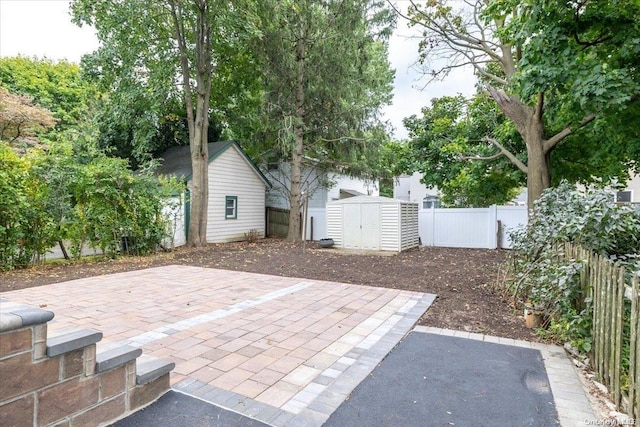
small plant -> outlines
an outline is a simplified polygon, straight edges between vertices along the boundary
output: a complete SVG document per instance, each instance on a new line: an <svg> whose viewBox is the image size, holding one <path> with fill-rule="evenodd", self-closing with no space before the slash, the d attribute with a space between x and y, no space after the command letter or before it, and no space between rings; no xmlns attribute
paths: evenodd
<svg viewBox="0 0 640 427"><path fill-rule="evenodd" d="M246 242L252 243L256 241L261 238L261 233L256 229L250 229L248 232L244 233L245 239Z"/></svg>

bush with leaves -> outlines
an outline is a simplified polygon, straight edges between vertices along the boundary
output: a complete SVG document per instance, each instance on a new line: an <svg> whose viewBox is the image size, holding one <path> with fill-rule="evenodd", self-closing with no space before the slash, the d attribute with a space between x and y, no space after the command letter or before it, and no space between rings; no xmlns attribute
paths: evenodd
<svg viewBox="0 0 640 427"><path fill-rule="evenodd" d="M516 300L529 301L548 316L551 322L550 329L558 338L575 343L581 350L588 351L590 346L591 301L579 284L579 276L584 267L584 261L565 259L564 250L560 245L566 242L575 244L625 265L629 271L640 270L640 212L629 205L618 205L614 203L614 189L590 186L583 190L578 189L573 185L563 181L558 187L546 190L536 202L530 214L528 225L512 233L513 249L511 258L508 262L511 273L504 287Z"/></svg>
<svg viewBox="0 0 640 427"><path fill-rule="evenodd" d="M145 173L135 175L129 168L126 160L102 156L98 156L82 168L72 189L74 201L74 220L71 225L70 236L72 243L71 251L77 257L84 244L101 249L106 255L114 255L120 251L137 254L146 254L154 251L166 235L167 229L162 213L162 193L157 181L152 175Z"/></svg>
<svg viewBox="0 0 640 427"><path fill-rule="evenodd" d="M159 181L148 171L132 172L125 160L113 158L93 152L88 159L79 159L69 144L53 143L48 151L32 150L22 157L6 143L0 142L0 271L23 267L40 260L57 242L66 254L63 241L71 241L71 253L79 258L82 248L87 246L99 249L111 257L123 251L134 254L145 254L155 251L170 234L163 208L170 193L180 193L181 189L175 180Z"/></svg>
<svg viewBox="0 0 640 427"><path fill-rule="evenodd" d="M25 235L25 218L20 214L28 205L26 193L26 179L28 172L28 165L11 150L6 143L0 142L0 266L3 271L23 264L24 252L20 243Z"/></svg>
<svg viewBox="0 0 640 427"><path fill-rule="evenodd" d="M51 247L55 232L51 215L46 206L46 197L48 183L34 173L32 156L21 157L5 142L0 142L0 270L6 270L27 266L31 262L37 259Z"/></svg>

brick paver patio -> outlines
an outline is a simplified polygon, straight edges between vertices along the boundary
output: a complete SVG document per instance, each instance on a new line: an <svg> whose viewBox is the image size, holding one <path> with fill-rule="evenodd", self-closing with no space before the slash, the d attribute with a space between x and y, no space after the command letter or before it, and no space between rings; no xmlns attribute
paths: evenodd
<svg viewBox="0 0 640 427"><path fill-rule="evenodd" d="M146 354L174 361L177 365L172 375L172 386L176 389L274 425L320 425L413 326L434 300L434 295L406 291L184 266L162 267L77 280L47 286L4 293L2 298L54 311L55 317L49 325L50 334L71 327L92 328L105 333L97 351L117 343L125 343L141 347Z"/></svg>

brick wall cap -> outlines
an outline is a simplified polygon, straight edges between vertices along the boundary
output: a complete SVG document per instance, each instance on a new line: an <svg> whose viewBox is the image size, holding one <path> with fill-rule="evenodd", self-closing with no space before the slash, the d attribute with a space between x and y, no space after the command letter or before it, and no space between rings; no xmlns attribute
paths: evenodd
<svg viewBox="0 0 640 427"><path fill-rule="evenodd" d="M54 313L50 311L40 309L21 304L13 303L4 299L0 303L0 332L4 332L17 329L28 326L47 323L54 317Z"/></svg>
<svg viewBox="0 0 640 427"><path fill-rule="evenodd" d="M148 383L172 371L175 367L175 363L150 356L145 355L137 360L136 369L136 383L139 385Z"/></svg>
<svg viewBox="0 0 640 427"><path fill-rule="evenodd" d="M103 335L102 332L89 329L78 329L76 330L64 330L58 335L47 339L47 355L51 357L63 354L89 346L98 342L102 339Z"/></svg>
<svg viewBox="0 0 640 427"><path fill-rule="evenodd" d="M142 353L142 349L128 345L121 345L121 346L109 348L96 354L96 372L104 372L127 363L138 358Z"/></svg>
<svg viewBox="0 0 640 427"><path fill-rule="evenodd" d="M14 314L8 313L0 313L0 332L5 332L22 328L22 318Z"/></svg>

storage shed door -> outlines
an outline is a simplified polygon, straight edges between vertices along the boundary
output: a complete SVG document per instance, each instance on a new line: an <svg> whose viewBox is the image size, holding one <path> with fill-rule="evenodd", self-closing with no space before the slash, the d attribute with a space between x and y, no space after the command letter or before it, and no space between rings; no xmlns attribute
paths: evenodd
<svg viewBox="0 0 640 427"><path fill-rule="evenodd" d="M379 250L380 248L380 240L379 236L380 230L380 206L377 204L345 204L343 214L343 235L345 248Z"/></svg>
<svg viewBox="0 0 640 427"><path fill-rule="evenodd" d="M362 233L361 244L361 249L380 250L380 204L361 204L361 222L362 226L361 229Z"/></svg>

